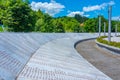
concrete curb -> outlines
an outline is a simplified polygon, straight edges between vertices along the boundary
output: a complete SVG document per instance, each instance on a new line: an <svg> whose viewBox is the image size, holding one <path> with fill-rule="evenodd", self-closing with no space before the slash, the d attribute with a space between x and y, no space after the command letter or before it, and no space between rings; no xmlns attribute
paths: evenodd
<svg viewBox="0 0 120 80"><path fill-rule="evenodd" d="M104 48L111 51L115 53L120 54L120 48L119 48L112 46L101 43L96 40L95 41L96 43L99 47Z"/></svg>

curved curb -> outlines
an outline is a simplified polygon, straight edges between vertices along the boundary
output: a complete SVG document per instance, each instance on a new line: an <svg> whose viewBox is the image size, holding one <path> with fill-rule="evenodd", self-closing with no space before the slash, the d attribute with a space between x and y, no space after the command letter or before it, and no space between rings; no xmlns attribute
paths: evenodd
<svg viewBox="0 0 120 80"><path fill-rule="evenodd" d="M111 51L115 53L120 54L120 48L119 48L112 46L101 43L96 40L95 41L96 43L99 47L104 48Z"/></svg>
<svg viewBox="0 0 120 80"><path fill-rule="evenodd" d="M96 39L96 36L95 38L91 38L79 40L80 41L75 42L74 47L76 50L76 46L80 43L85 41L90 40Z"/></svg>

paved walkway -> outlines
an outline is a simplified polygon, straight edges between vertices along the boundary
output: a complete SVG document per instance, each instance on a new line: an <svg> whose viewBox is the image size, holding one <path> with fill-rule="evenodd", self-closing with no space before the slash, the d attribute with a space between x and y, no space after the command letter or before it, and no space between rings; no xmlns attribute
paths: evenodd
<svg viewBox="0 0 120 80"><path fill-rule="evenodd" d="M76 48L77 48L78 52L86 59L95 66L97 67L95 68L97 68L103 72L114 80L120 80L120 55L118 54L119 55L112 54L106 51L105 51L102 49L96 46L95 41L93 40L87 40L89 41L85 41L78 44Z"/></svg>
<svg viewBox="0 0 120 80"><path fill-rule="evenodd" d="M17 80L30 80L28 79L37 80L109 80L111 79L107 77L93 66L87 62L84 58L77 53L73 47L72 41L73 43L74 41L75 40L68 38L64 38L66 39L61 39L52 41L48 43L47 43L39 48L39 49L32 57L23 70L19 76Z"/></svg>
<svg viewBox="0 0 120 80"><path fill-rule="evenodd" d="M80 55L77 52L74 48L74 44L79 40L81 40L90 38L94 38L98 36L97 34L83 33L51 33L53 34L47 33L0 33L0 80L113 80L106 75L100 71L92 65L85 59Z"/></svg>

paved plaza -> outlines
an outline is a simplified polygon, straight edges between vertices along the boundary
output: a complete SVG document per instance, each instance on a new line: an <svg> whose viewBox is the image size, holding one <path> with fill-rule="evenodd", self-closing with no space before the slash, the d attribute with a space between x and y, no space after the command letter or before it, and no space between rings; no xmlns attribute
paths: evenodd
<svg viewBox="0 0 120 80"><path fill-rule="evenodd" d="M85 59L75 50L74 46L77 41L91 38L95 38L99 35L98 34L80 33L35 33L0 33L0 80L113 80L96 68Z"/></svg>

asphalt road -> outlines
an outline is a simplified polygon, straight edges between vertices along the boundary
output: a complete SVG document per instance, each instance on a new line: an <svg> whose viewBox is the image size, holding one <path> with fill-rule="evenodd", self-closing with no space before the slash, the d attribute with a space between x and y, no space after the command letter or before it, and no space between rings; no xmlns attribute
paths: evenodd
<svg viewBox="0 0 120 80"><path fill-rule="evenodd" d="M79 53L87 60L93 65L101 71L110 77L114 80L120 80L120 54L116 55L111 53L107 51L102 49L103 48L99 48L98 45L97 47L95 41L93 40L87 40L89 41L84 41L78 44L77 44L76 48Z"/></svg>

